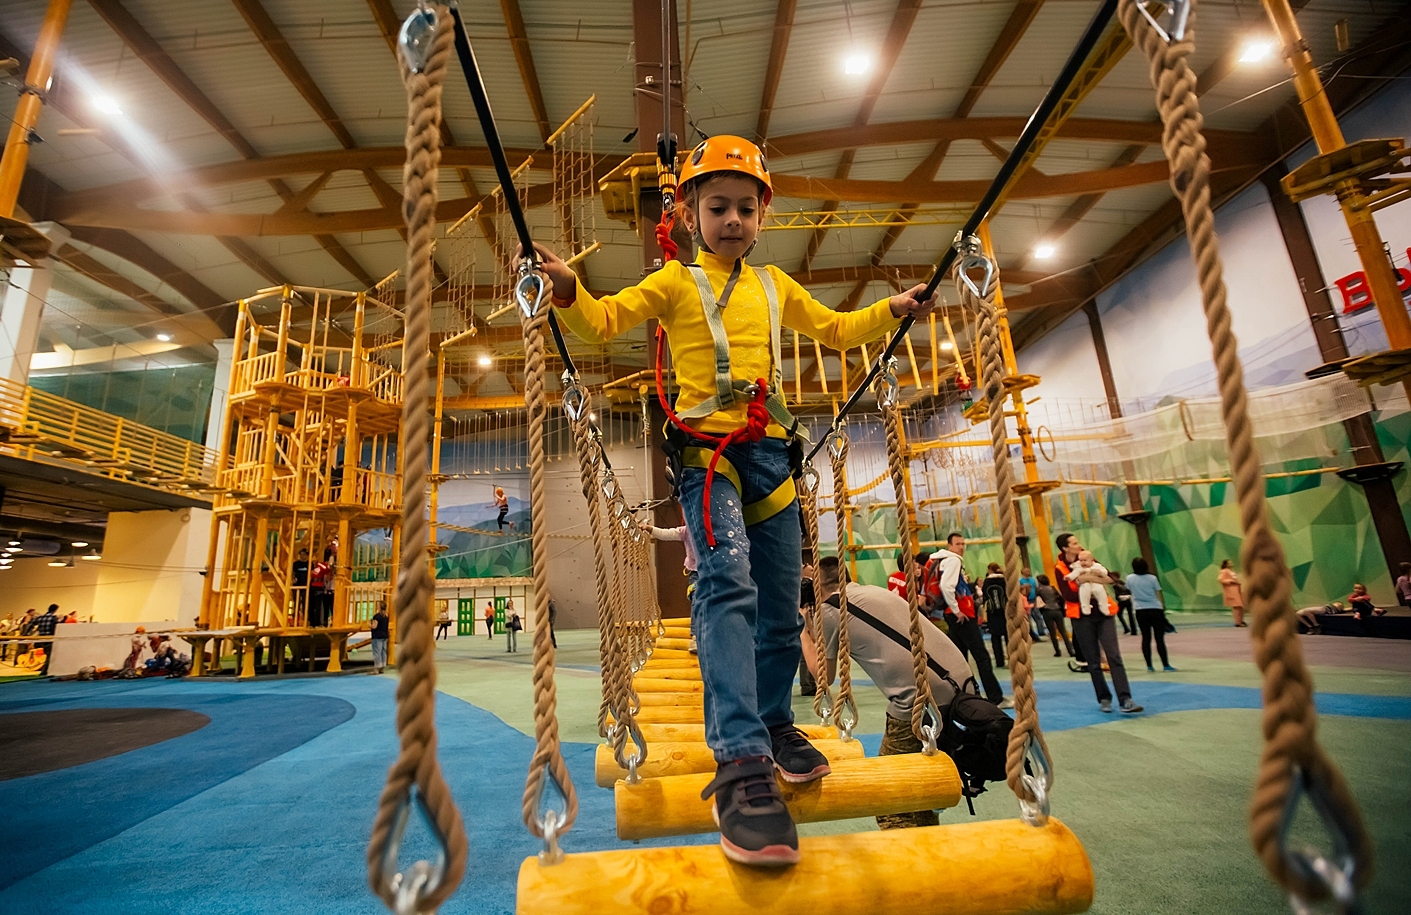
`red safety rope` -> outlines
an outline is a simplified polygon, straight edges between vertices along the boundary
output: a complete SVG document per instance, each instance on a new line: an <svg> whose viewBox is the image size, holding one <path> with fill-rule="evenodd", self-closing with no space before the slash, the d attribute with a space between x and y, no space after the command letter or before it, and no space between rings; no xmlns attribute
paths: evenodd
<svg viewBox="0 0 1411 915"><path fill-rule="evenodd" d="M663 253L664 262L676 259L678 251L678 244L669 236L675 224L675 214L674 209L670 214L664 213L655 228L655 237Z"/></svg>
<svg viewBox="0 0 1411 915"><path fill-rule="evenodd" d="M754 397L748 405L746 424L723 436L702 432L687 425L676 413L666 398L662 354L665 348L665 331L659 324L656 335L655 376L658 400L669 422L696 440L715 446L711 459L707 467L703 496L703 513L708 545L713 549L717 544L713 531L710 496L716 468L724 450L731 445L741 441L758 442L764 437L770 418L765 402L767 395L767 384L763 378L757 379Z"/></svg>

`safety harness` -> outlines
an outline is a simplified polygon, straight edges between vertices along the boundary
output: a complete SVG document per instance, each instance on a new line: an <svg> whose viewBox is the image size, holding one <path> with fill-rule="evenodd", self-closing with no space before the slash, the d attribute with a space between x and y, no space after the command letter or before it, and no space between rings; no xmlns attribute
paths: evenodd
<svg viewBox="0 0 1411 915"><path fill-rule="evenodd" d="M801 453L806 436L800 429L799 421L787 410L782 393L781 310L776 286L767 271L754 270L765 292L770 322L772 373L769 383L762 378L749 382L733 378L731 371L729 343L721 316L740 277L744 260L737 259L718 301L703 266L696 264L685 265L695 280L714 349L716 393L678 415L666 397L662 354L665 348L665 331L658 325L655 370L658 398L667 419L667 457L680 465L706 469L703 504L707 542L712 549L716 546L710 508L711 487L717 471L730 480L744 499L740 473L723 454L726 448L739 441L761 441L771 419L787 431L792 459ZM742 506L746 526L765 521L792 503L797 496L793 474L765 498ZM733 406L748 397L746 424L722 436L695 430L684 421L705 417ZM679 485L679 473L673 473L672 486Z"/></svg>

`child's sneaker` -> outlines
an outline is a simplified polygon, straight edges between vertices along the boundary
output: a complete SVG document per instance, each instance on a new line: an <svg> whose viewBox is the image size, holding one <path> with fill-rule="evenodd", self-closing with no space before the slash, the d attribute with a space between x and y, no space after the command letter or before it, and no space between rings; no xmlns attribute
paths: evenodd
<svg viewBox="0 0 1411 915"><path fill-rule="evenodd" d="M828 775L831 771L827 758L812 745L793 724L774 726L769 729L775 766L784 780L791 783L806 783Z"/></svg>
<svg viewBox="0 0 1411 915"><path fill-rule="evenodd" d="M702 799L713 798L712 814L721 832L721 847L727 858L739 864L772 867L787 866L799 862L797 831L791 816L782 799L771 759L765 757L748 757L718 766L716 776L702 792Z"/></svg>

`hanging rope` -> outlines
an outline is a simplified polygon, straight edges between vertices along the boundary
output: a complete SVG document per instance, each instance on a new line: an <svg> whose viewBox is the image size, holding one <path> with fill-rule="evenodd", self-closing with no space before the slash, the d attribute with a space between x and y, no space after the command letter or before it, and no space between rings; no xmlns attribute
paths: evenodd
<svg viewBox="0 0 1411 915"><path fill-rule="evenodd" d="M833 711L831 680L827 675L827 647L825 642L820 610L822 581L819 550L819 519L817 499L819 476L811 464L805 463L798 492L801 512L804 521L803 546L810 558L812 573L812 599L804 619L815 645L818 675L814 678L816 685L813 703L814 712L822 724L826 724Z"/></svg>
<svg viewBox="0 0 1411 915"><path fill-rule="evenodd" d="M852 693L850 640L847 622L847 579L849 539L846 535L849 507L846 484L846 464L850 442L845 432L840 429L832 434L828 447L834 477L834 505L837 529L839 569L839 590L838 667L839 693L832 720L844 740L850 739L859 719L859 711Z"/></svg>
<svg viewBox="0 0 1411 915"><path fill-rule="evenodd" d="M899 410L896 402L897 390L893 366L889 363L879 375L876 390L885 428L887 459L895 493L900 551L907 578L907 596L909 615L909 640L917 691L911 714L912 729L928 755L934 754L941 726L941 716L934 704L929 682L926 650L919 606L919 578L912 546L912 524L905 498L905 459L902 453ZM927 724L928 713L932 723Z"/></svg>
<svg viewBox="0 0 1411 915"><path fill-rule="evenodd" d="M535 747L525 785L521 812L526 826L533 835L544 840L543 861L553 864L560 855L556 839L572 826L577 814L577 796L562 755L556 711L555 653L548 621L548 501L546 492L544 430L547 408L544 382L545 360L544 329L550 313L542 277L529 275L539 281L537 301L529 302L525 291L530 287L523 278L516 288L525 353L525 398L528 417L528 448L530 463L531 550L534 585L535 621L533 640L533 678ZM539 811L547 781L552 781L562 796L565 809Z"/></svg>
<svg viewBox="0 0 1411 915"><path fill-rule="evenodd" d="M395 604L399 643L396 723L401 752L389 771L374 822L366 859L373 891L397 914L435 911L457 888L465 872L467 840L460 814L443 777L436 756L437 737L434 714L436 676L431 607L434 589L427 558L429 527L426 513L429 373L429 339L433 268L431 254L436 219L442 86L452 43L452 28L443 7L432 7L416 14L430 31L430 48L420 72L413 72L402 55L398 55L408 100L403 206L408 232L405 303L404 394L400 443L404 465L401 516L401 542ZM418 861L407 874L397 873L397 852L414 802L422 808L445 858L436 864Z"/></svg>
<svg viewBox="0 0 1411 915"><path fill-rule="evenodd" d="M1171 169L1171 184L1181 204L1197 271L1218 380L1228 448L1244 537L1241 556L1246 575L1244 593L1254 621L1250 630L1256 662L1263 676L1263 749L1251 810L1251 840L1268 873L1295 898L1295 908L1332 897L1345 912L1355 905L1356 891L1366 886L1373 874L1373 849L1355 800L1339 770L1317 742L1312 679L1302 657L1291 598L1292 584L1284 553L1269 524L1264 479L1254 441L1237 341L1233 333L1210 199L1210 167L1196 91L1196 78L1187 61L1193 50L1194 2L1183 35L1178 18L1173 41L1133 0L1121 0L1118 17L1147 60L1163 126L1163 146ZM1343 860L1334 863L1287 847L1286 832L1302 793L1307 792L1328 829Z"/></svg>
<svg viewBox="0 0 1411 915"><path fill-rule="evenodd" d="M1015 708L1015 724L1010 733L1006 762L1007 784L1026 808L1030 821L1046 819L1046 792L1052 780L1048 751L1040 725L1033 683L1030 636L1020 601L1020 570L1023 564L1017 540L1018 528L1012 493L1014 478L1010 462L1003 386L1004 368L995 298L999 284L991 263L974 249L970 256L959 261L956 272L956 285L963 303L978 315L976 336L981 356L979 371L990 424L997 503L1003 552L1007 601L1005 610L1008 638L1008 656ZM981 287L976 288L967 270L982 265L987 273ZM1035 753L1044 772L1025 773L1026 757Z"/></svg>

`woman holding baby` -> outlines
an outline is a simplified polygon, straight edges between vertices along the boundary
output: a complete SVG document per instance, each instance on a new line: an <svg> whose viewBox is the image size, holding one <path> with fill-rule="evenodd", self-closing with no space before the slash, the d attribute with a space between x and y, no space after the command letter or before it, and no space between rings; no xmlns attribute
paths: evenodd
<svg viewBox="0 0 1411 915"><path fill-rule="evenodd" d="M1104 654L1111 674L1121 713L1139 713L1144 709L1133 702L1118 642L1114 618L1118 608L1107 590L1110 574L1081 544L1073 533L1062 533L1055 540L1060 554L1056 566L1055 582L1066 603L1066 616L1071 622L1075 639L1087 664L1101 711L1112 712L1112 697L1102 668Z"/></svg>

